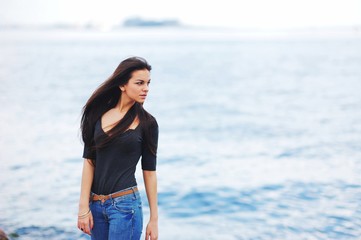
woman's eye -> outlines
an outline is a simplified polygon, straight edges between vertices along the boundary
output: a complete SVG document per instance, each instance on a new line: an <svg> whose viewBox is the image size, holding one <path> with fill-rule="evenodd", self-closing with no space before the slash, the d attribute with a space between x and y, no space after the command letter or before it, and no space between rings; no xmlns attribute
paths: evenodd
<svg viewBox="0 0 361 240"><path fill-rule="evenodd" d="M138 82L135 84L140 85L142 84L142 82Z"/></svg>

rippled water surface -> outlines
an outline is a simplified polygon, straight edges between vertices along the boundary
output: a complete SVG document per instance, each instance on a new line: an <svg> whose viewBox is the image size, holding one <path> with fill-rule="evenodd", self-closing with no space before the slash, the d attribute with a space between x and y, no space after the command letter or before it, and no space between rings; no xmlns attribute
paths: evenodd
<svg viewBox="0 0 361 240"><path fill-rule="evenodd" d="M160 239L291 239L360 239L361 233L361 44L360 38L322 38L318 37L250 39L233 35L183 31L148 31L124 30L112 33L74 32L38 32L0 31L0 100L1 108L0 147L0 227L19 236L13 239L89 239L76 229L77 210L82 164L82 146L79 133L80 112L83 105L94 89L109 76L121 60L132 55L144 56L153 65L150 97L144 106L157 118L160 128L158 167L159 193L159 223ZM143 198L145 221L149 216L140 168L137 177Z"/></svg>

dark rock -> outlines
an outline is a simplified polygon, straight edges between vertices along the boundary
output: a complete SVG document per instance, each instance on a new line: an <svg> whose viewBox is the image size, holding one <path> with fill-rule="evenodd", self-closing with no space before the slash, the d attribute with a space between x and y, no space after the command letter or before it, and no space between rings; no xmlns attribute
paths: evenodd
<svg viewBox="0 0 361 240"><path fill-rule="evenodd" d="M0 240L9 240L7 236L3 230L1 228L0 230Z"/></svg>

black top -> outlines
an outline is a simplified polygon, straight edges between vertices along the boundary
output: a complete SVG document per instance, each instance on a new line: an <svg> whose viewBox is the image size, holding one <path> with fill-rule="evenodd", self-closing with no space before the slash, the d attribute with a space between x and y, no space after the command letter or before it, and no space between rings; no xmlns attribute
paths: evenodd
<svg viewBox="0 0 361 240"><path fill-rule="evenodd" d="M135 175L136 166L141 156L142 156L141 164L143 170L156 171L156 156L152 154L148 148L143 136L140 124L134 129L129 129L117 137L104 147L91 151L89 146L84 145L83 158L95 160L96 164L94 171L94 176L91 190L93 193L106 195L127 188L137 185ZM101 127L101 123L100 119L95 123L94 136L95 143L97 144L97 138L102 135L106 134ZM156 120L154 125L151 129L153 140L156 144L158 141L158 126Z"/></svg>

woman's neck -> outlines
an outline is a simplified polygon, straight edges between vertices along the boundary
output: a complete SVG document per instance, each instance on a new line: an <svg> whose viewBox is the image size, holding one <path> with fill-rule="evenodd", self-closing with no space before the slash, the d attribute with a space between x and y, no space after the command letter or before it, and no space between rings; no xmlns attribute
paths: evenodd
<svg viewBox="0 0 361 240"><path fill-rule="evenodd" d="M118 103L117 103L116 107L122 115L123 114L124 114L134 105L135 101L130 99L126 96L123 96L126 94L122 94L119 99Z"/></svg>

